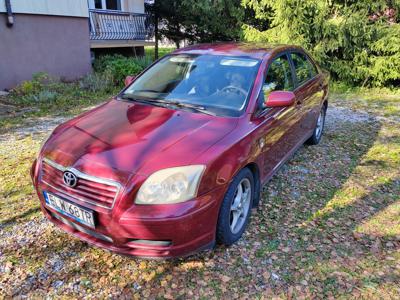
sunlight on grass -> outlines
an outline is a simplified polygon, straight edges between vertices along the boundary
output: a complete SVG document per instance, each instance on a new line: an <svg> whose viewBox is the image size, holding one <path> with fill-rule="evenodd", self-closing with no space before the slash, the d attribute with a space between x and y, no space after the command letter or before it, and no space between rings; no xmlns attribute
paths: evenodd
<svg viewBox="0 0 400 300"><path fill-rule="evenodd" d="M363 234L367 234L371 236L375 236L379 237L386 236L400 237L400 195L397 202L388 206L383 210L378 213L368 220L361 224L356 227L355 231Z"/></svg>
<svg viewBox="0 0 400 300"><path fill-rule="evenodd" d="M39 202L35 196L30 176L30 167L37 154L41 138L34 139L30 136L22 139L13 141L14 140L7 141L1 144L4 150L0 154L0 164L2 167L0 170L0 223L13 221L21 217L28 217L32 214L38 212Z"/></svg>
<svg viewBox="0 0 400 300"><path fill-rule="evenodd" d="M393 299L397 293L397 286L396 282L381 284L382 278L388 278L395 277L398 272L396 269L396 262L400 261L400 253L394 253L390 256L384 257L383 259L374 255L370 255L363 257L357 259L353 257L345 260L338 260L334 259L321 263L316 264L313 269L323 281L327 289L332 288L338 289L351 285L355 287L351 294L356 297L362 296L362 298L368 295L372 297L377 297L380 299Z"/></svg>
<svg viewBox="0 0 400 300"><path fill-rule="evenodd" d="M310 217L310 221L320 218L323 218L330 213L337 209L342 209L356 201L362 197L367 194L367 190L361 187L354 186L350 179L345 185L345 187L335 193L334 197L327 203L325 207L317 211L314 215Z"/></svg>
<svg viewBox="0 0 400 300"><path fill-rule="evenodd" d="M362 158L358 166L354 169L353 173L343 185L341 189L335 192L334 197L322 208L313 214L308 220L311 221L319 218L323 218L334 211L340 209L344 209L350 206L357 201L359 201L370 194L374 190L378 189L394 180L398 179L400 175L400 144L399 140L400 136L400 129L393 125L387 125L381 129L373 145Z"/></svg>
<svg viewBox="0 0 400 300"><path fill-rule="evenodd" d="M367 111L382 116L400 118L400 92L398 89L380 88L357 88L351 87L338 83L332 83L331 89L335 95L335 102L341 106L349 106L353 109Z"/></svg>
<svg viewBox="0 0 400 300"><path fill-rule="evenodd" d="M159 58L160 58L169 53L175 50L175 48L173 47L159 47ZM155 47L153 46L146 46L145 49L145 55L153 59L154 57Z"/></svg>

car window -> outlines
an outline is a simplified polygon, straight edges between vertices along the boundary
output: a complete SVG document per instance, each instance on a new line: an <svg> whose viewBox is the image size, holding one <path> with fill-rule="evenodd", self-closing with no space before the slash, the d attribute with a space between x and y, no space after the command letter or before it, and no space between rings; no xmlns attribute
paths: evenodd
<svg viewBox="0 0 400 300"><path fill-rule="evenodd" d="M222 55L178 54L164 57L144 73L129 86L124 92L122 96L130 97L134 99L161 100L165 102L172 102L180 104L191 104L199 106L212 113L223 116L239 116L246 106L246 102L259 68L260 60L247 57L225 56Z"/></svg>
<svg viewBox="0 0 400 300"><path fill-rule="evenodd" d="M272 91L291 91L294 89L294 85L292 73L290 63L287 55L285 54L273 60L269 66L267 72L263 86L260 94L258 99L258 108L264 111L265 107L265 100Z"/></svg>
<svg viewBox="0 0 400 300"><path fill-rule="evenodd" d="M270 65L268 69L263 88L264 95L270 92L279 90L280 91L290 91L294 89L293 79L292 75L289 61L287 55L282 55L274 60Z"/></svg>
<svg viewBox="0 0 400 300"><path fill-rule="evenodd" d="M300 85L305 82L312 78L317 74L317 70L316 68L304 54L300 53L291 53L291 57L294 65L296 75L298 84Z"/></svg>

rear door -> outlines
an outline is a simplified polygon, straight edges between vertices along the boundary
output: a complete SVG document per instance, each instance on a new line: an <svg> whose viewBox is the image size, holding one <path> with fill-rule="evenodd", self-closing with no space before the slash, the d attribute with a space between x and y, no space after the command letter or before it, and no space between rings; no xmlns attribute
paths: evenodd
<svg viewBox="0 0 400 300"><path fill-rule="evenodd" d="M296 96L296 100L298 108L302 117L301 123L299 129L299 138L305 138L309 136L315 127L316 121L319 114L321 100L324 94L322 84L323 86L323 81L322 77L319 73L318 69L309 57L305 53L298 51L293 51L289 54L295 75L295 88L294 92Z"/></svg>

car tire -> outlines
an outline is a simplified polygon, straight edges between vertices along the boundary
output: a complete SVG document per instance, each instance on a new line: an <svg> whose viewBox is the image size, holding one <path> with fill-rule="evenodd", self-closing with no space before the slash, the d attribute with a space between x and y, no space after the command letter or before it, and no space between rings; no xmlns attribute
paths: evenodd
<svg viewBox="0 0 400 300"><path fill-rule="evenodd" d="M253 206L254 195L255 190L254 177L252 173L248 168L244 168L236 175L230 184L220 208L217 226L216 237L218 242L225 245L231 245L237 241L241 237L247 226L251 214L251 210Z"/></svg>
<svg viewBox="0 0 400 300"><path fill-rule="evenodd" d="M326 112L327 108L326 105L323 105L321 109L312 135L306 142L306 144L311 145L317 145L320 141L322 137L325 123Z"/></svg>

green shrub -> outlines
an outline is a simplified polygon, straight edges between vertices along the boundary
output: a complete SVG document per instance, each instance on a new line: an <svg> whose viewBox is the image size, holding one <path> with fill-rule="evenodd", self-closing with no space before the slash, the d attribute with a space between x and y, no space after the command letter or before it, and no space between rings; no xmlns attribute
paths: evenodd
<svg viewBox="0 0 400 300"><path fill-rule="evenodd" d="M133 58L125 57L121 55L105 55L95 60L94 66L94 70L98 73L106 74L111 78L115 85L119 86L123 85L123 82L126 76L131 75L135 75L139 73L151 63L151 59L147 57L139 58Z"/></svg>
<svg viewBox="0 0 400 300"><path fill-rule="evenodd" d="M33 81L25 81L15 88L15 92L21 95L25 95L30 94L35 92L39 89L38 85L37 87Z"/></svg>
<svg viewBox="0 0 400 300"><path fill-rule="evenodd" d="M20 85L13 89L10 95L10 99L17 105L41 107L45 107L60 106L60 107L77 105L78 103L77 98L84 98L83 102L91 102L90 98L104 95L113 94L117 91L114 85L113 78L109 71L100 73L94 72L77 81L67 83L63 82L56 78L51 76L46 73L37 73L32 76L32 80L22 82Z"/></svg>
<svg viewBox="0 0 400 300"><path fill-rule="evenodd" d="M22 82L21 84L14 89L14 93L15 93L21 96L28 95L30 95L39 93L43 90L45 86L50 84L54 82L55 80L56 79L50 77L48 73L42 72L38 72L40 73L34 73L32 76L32 80Z"/></svg>
<svg viewBox="0 0 400 300"><path fill-rule="evenodd" d="M114 82L113 84L113 79L112 75L108 72L94 72L90 74L89 74L83 78L79 81L79 87L84 90L92 92L109 92L113 90Z"/></svg>
<svg viewBox="0 0 400 300"><path fill-rule="evenodd" d="M142 70L143 70L149 66L153 61L153 58L146 56L142 56L144 57L132 58L131 58L134 62L142 68Z"/></svg>

